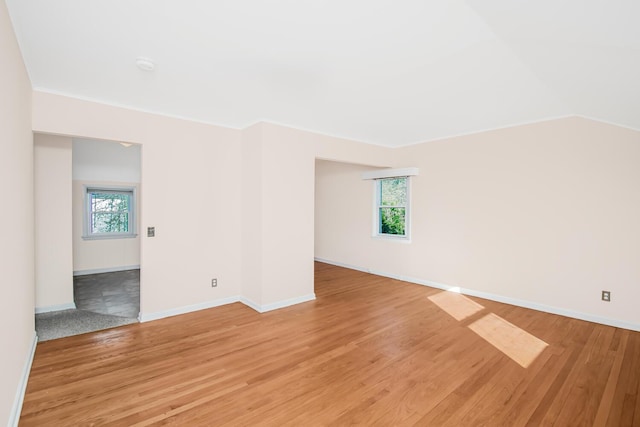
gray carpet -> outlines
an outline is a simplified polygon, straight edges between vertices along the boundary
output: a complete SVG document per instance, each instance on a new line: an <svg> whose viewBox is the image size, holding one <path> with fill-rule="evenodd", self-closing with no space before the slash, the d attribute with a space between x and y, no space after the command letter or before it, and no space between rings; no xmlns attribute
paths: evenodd
<svg viewBox="0 0 640 427"><path fill-rule="evenodd" d="M82 310L72 309L38 314L35 317L36 330L39 342L101 330L134 323L137 323L137 319L131 318L100 314Z"/></svg>

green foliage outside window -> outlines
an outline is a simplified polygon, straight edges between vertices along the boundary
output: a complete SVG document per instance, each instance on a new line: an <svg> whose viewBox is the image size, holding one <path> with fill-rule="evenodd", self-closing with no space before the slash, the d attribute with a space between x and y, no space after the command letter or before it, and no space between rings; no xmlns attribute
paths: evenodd
<svg viewBox="0 0 640 427"><path fill-rule="evenodd" d="M406 220L407 188L407 178L404 177L400 178L390 178L380 180L379 187L380 191L379 198L380 202L379 207L379 232L383 234L398 235L402 236L406 235Z"/></svg>
<svg viewBox="0 0 640 427"><path fill-rule="evenodd" d="M380 208L380 219L381 223L380 226L382 234L405 235L405 208Z"/></svg>
<svg viewBox="0 0 640 427"><path fill-rule="evenodd" d="M90 233L129 233L130 200L130 196L125 193L110 193L90 192L91 216Z"/></svg>

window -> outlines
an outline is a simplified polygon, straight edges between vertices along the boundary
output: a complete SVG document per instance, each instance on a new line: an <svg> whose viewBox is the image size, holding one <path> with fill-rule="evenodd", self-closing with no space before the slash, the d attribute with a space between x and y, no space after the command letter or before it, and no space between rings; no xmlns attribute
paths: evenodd
<svg viewBox="0 0 640 427"><path fill-rule="evenodd" d="M135 237L135 194L134 189L130 188L123 189L105 188L87 188L86 193L86 203L84 239L117 238Z"/></svg>
<svg viewBox="0 0 640 427"><path fill-rule="evenodd" d="M375 181L376 196L376 206L375 219L376 229L374 234L377 236L385 236L409 239L409 177L391 177L389 178L379 179Z"/></svg>
<svg viewBox="0 0 640 427"><path fill-rule="evenodd" d="M387 168L368 171L362 173L362 180L374 180L374 207L373 236L390 238L405 242L410 244L410 178L419 175L419 167L406 167L402 168Z"/></svg>

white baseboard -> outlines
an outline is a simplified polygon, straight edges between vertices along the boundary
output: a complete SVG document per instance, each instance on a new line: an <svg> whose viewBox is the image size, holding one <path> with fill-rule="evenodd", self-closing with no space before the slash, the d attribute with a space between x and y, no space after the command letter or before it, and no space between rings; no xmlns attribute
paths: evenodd
<svg viewBox="0 0 640 427"><path fill-rule="evenodd" d="M256 303L244 297L241 297L240 302L260 313L263 313L294 305L305 302L311 301L316 299L315 292L310 294L301 296L268 304L262 305Z"/></svg>
<svg viewBox="0 0 640 427"><path fill-rule="evenodd" d="M315 258L316 261L377 275L403 281L444 290L450 291L512 305L544 312L606 325L636 331L640 331L640 324L623 321L557 307L537 303L471 289L458 287L422 279L376 271L320 258Z"/></svg>
<svg viewBox="0 0 640 427"><path fill-rule="evenodd" d="M259 313L261 313L261 305L256 303L253 301L245 297L241 296L240 298L240 302Z"/></svg>
<svg viewBox="0 0 640 427"><path fill-rule="evenodd" d="M360 267L335 261L317 257L315 257L314 260L319 262L328 264L353 270L362 271L360 272L371 273L370 269Z"/></svg>
<svg viewBox="0 0 640 427"><path fill-rule="evenodd" d="M140 269L140 265L128 265L130 266L109 267L105 268L93 269L73 271L73 276L80 276L96 274L113 272L133 270Z"/></svg>
<svg viewBox="0 0 640 427"><path fill-rule="evenodd" d="M235 296L219 299L197 304L175 308L159 312L149 313L140 313L138 319L141 323L192 312L238 302L242 303L260 313L266 312L313 300L315 300L315 295L314 293L281 301L264 305L257 304L249 299L242 296Z"/></svg>
<svg viewBox="0 0 640 427"><path fill-rule="evenodd" d="M140 313L138 319L141 323L178 315L184 314L201 310L220 306L241 301L239 296L230 296L232 297L223 298L187 306L179 307L159 312L149 313Z"/></svg>
<svg viewBox="0 0 640 427"><path fill-rule="evenodd" d="M24 364L22 373L15 396L8 423L8 427L17 427L19 422L20 417L25 394L31 368L36 348L38 338L34 330L30 349Z"/></svg>
<svg viewBox="0 0 640 427"><path fill-rule="evenodd" d="M61 304L49 306L39 307L35 307L35 313L38 314L56 311L66 310L71 309L75 309L76 307L75 303L73 302L71 303Z"/></svg>

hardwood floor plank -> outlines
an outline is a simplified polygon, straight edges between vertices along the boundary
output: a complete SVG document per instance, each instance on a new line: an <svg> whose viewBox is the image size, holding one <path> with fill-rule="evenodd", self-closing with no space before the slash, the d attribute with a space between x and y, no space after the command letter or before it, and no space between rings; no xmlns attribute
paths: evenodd
<svg viewBox="0 0 640 427"><path fill-rule="evenodd" d="M640 425L639 389L640 385L640 379L637 374L640 370L640 337L634 333L630 333L625 354L618 385L616 389L607 425L613 426L626 425Z"/></svg>
<svg viewBox="0 0 640 427"><path fill-rule="evenodd" d="M604 426L607 422L614 397L615 388L619 381L623 361L627 344L629 333L628 331L616 330L617 339L612 342L616 346L612 346L610 349L611 356L615 359L609 374L608 378L598 410L594 421L594 425ZM620 334L623 337L620 339Z"/></svg>
<svg viewBox="0 0 640 427"><path fill-rule="evenodd" d="M627 426L640 425L640 333L609 327L471 297L441 295L443 291L316 262L316 300L261 315L239 303L160 320L41 343L37 347L20 420L20 426L137 425L291 426L340 425L508 425L598 425ZM525 368L472 330L472 324L487 316L507 323L517 339L530 335L548 345ZM492 324L484 324L483 333L493 333Z"/></svg>

